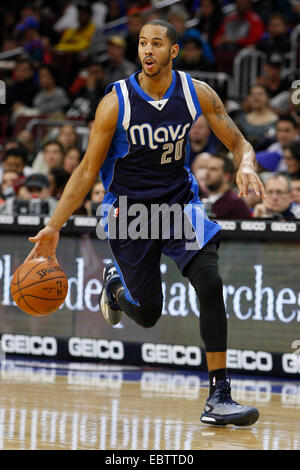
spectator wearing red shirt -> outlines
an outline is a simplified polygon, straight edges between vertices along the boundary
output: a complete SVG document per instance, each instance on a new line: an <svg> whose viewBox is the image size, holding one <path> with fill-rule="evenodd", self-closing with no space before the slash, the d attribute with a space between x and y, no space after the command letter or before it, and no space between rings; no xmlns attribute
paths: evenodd
<svg viewBox="0 0 300 470"><path fill-rule="evenodd" d="M213 40L213 44L216 49L217 60L216 61L219 66L221 71L231 73L233 60L239 50L248 46L256 44L260 39L265 30L264 25L260 17L252 11L252 7L251 0L236 0L236 12L225 17Z"/></svg>

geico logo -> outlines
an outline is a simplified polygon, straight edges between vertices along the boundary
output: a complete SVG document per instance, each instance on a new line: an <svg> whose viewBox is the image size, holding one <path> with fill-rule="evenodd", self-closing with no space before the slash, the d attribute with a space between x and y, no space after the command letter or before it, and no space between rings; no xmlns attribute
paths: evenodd
<svg viewBox="0 0 300 470"><path fill-rule="evenodd" d="M18 224L21 225L39 225L40 223L40 217L38 216L18 216L17 221Z"/></svg>
<svg viewBox="0 0 300 470"><path fill-rule="evenodd" d="M36 355L55 356L57 353L57 342L55 338L51 337L29 336L21 335L3 334L1 338L2 346L5 353L29 354Z"/></svg>
<svg viewBox="0 0 300 470"><path fill-rule="evenodd" d="M68 344L68 348L70 356L83 357L98 358L103 359L107 359L120 360L124 358L124 347L122 342L118 341L111 341L104 339L96 340L98 339L90 339L74 337L69 339Z"/></svg>
<svg viewBox="0 0 300 470"><path fill-rule="evenodd" d="M246 231L265 231L266 227L266 223L264 222L251 222L243 221L241 224L241 230Z"/></svg>
<svg viewBox="0 0 300 470"><path fill-rule="evenodd" d="M197 399L199 395L200 385L201 387L201 381L199 377L195 376L185 376L181 374L166 374L158 372L143 372L141 379L141 390L145 392L152 392L168 394L172 395L175 394L180 397L183 396L187 397L190 399Z"/></svg>
<svg viewBox="0 0 300 470"><path fill-rule="evenodd" d="M200 348L194 346L172 345L162 344L144 343L142 346L142 361L149 363L160 363L182 365L190 365L195 366L201 364L201 352Z"/></svg>
<svg viewBox="0 0 300 470"><path fill-rule="evenodd" d="M107 388L115 390L119 390L122 386L123 376L122 372L112 372L102 373L98 372L74 371L76 370L70 371L69 369L68 374L68 384L76 385L89 386L89 387L94 386L98 388Z"/></svg>
<svg viewBox="0 0 300 470"><path fill-rule="evenodd" d="M300 354L290 353L286 353L282 355L282 367L284 372L289 373L295 374L300 373Z"/></svg>
<svg viewBox="0 0 300 470"><path fill-rule="evenodd" d="M14 216L10 215L1 215L0 218L0 224L13 224L14 220Z"/></svg>
<svg viewBox="0 0 300 470"><path fill-rule="evenodd" d="M271 225L271 229L272 231L283 232L296 232L297 228L297 226L295 223L281 222L272 222Z"/></svg>
<svg viewBox="0 0 300 470"><path fill-rule="evenodd" d="M228 221L218 220L218 222L222 227L223 230L228 230L232 231L236 230L236 222L232 221Z"/></svg>
<svg viewBox="0 0 300 470"><path fill-rule="evenodd" d="M251 370L268 371L272 370L273 364L272 355L267 352L261 351L241 350L229 349L227 352L227 368L240 369Z"/></svg>
<svg viewBox="0 0 300 470"><path fill-rule="evenodd" d="M300 386L295 384L291 384L289 383L283 385L281 393L281 400L283 404L294 405L300 405Z"/></svg>
<svg viewBox="0 0 300 470"><path fill-rule="evenodd" d="M267 403L271 401L272 387L271 382L267 381L263 381L253 380L249 379L245 380L232 379L231 383L233 388L235 389L235 396L237 400L243 400L257 402L263 402Z"/></svg>

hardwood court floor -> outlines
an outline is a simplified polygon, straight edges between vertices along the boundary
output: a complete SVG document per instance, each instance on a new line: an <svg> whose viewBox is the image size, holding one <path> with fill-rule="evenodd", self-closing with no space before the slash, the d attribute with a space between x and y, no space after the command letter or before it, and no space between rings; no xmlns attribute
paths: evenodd
<svg viewBox="0 0 300 470"><path fill-rule="evenodd" d="M138 450L149 449L153 450L232 449L244 450L269 449L300 449L300 382L284 380L271 381L264 378L232 378L233 398L242 403L258 407L261 414L259 421L249 428L224 427L220 428L201 424L199 419L207 394L207 375L179 372L124 370L88 364L51 366L42 363L34 365L9 361L3 365L0 371L0 449L73 449Z"/></svg>

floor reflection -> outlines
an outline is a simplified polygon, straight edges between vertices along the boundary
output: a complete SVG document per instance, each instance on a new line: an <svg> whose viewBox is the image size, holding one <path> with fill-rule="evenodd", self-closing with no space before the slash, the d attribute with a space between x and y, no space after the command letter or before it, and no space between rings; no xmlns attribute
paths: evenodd
<svg viewBox="0 0 300 470"><path fill-rule="evenodd" d="M205 449L300 449L300 425L299 421L300 397L300 382L295 382L245 378L236 378L232 380L233 395L236 400L259 407L261 414L260 420L251 428L216 428L200 424L199 417L207 395L207 376L193 373L130 370L125 371L85 364L71 365L60 369L54 364L23 365L11 361L2 365L0 372L1 385L0 404L0 449L123 449L180 450Z"/></svg>

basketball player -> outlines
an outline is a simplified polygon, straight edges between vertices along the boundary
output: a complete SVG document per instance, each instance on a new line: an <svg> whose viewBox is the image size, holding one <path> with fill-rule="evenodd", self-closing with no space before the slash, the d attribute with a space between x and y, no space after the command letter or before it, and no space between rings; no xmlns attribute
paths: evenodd
<svg viewBox="0 0 300 470"><path fill-rule="evenodd" d="M134 239L118 237L111 238L108 228L109 243L115 262L106 265L103 275L103 289L100 301L100 308L105 319L111 325L118 324L123 312L143 328L153 327L161 316L163 298L160 273L160 257L162 252L173 259L183 275L188 278L195 289L200 303L200 332L205 345L210 381L210 391L201 419L203 423L218 425L251 425L258 419L259 413L257 409L240 405L232 400L230 384L226 371L227 321L222 292L222 283L218 270L218 252L220 225L209 220L198 197L198 185L188 168L189 143L188 133L194 121L203 113L215 134L232 153L238 166L237 181L241 196L247 196L248 184L255 188L256 193L265 198L263 185L254 171L255 154L250 144L246 141L227 114L217 94L205 83L192 79L187 73L172 70L172 61L179 52L176 31L170 24L161 20L152 20L141 29L138 52L142 70L109 86L106 95L98 106L86 153L81 163L72 174L54 213L45 228L29 240L36 244L27 259L42 257L54 257L59 238L59 231L69 217L80 205L93 184L101 167L101 179L107 192L103 202L112 204L115 217L122 217L119 201L120 196L127 196L128 207L138 202L150 209L151 203L180 204L188 217L193 206L202 221L199 234L194 226L196 235L200 240L196 248L187 250L185 235L180 239Z"/></svg>

